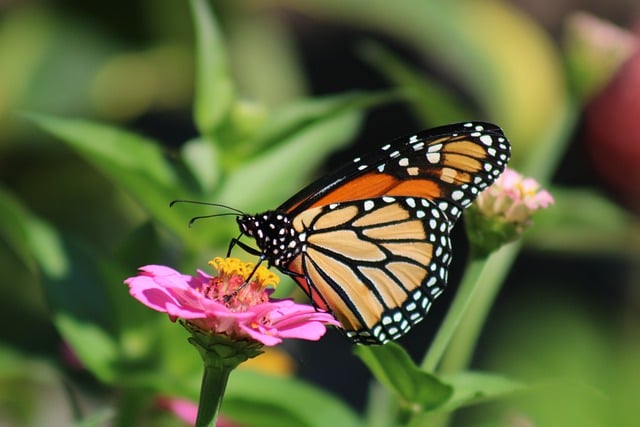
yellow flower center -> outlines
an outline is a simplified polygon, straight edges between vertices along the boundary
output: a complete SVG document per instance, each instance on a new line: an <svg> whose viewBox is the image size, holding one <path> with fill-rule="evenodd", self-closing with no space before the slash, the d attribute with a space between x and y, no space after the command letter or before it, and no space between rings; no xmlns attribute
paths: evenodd
<svg viewBox="0 0 640 427"><path fill-rule="evenodd" d="M209 260L209 265L216 269L220 276L229 276L238 275L242 277L245 282L249 279L249 275L255 270L255 263L244 262L236 258L229 257L228 258L217 257L210 261ZM270 286L276 287L280 280L278 276L263 266L259 266L253 274L251 281L256 283L260 288L266 288Z"/></svg>

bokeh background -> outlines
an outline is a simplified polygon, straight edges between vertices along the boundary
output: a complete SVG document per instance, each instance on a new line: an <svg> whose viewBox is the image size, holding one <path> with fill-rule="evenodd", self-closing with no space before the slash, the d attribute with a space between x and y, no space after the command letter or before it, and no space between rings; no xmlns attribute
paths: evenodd
<svg viewBox="0 0 640 427"><path fill-rule="evenodd" d="M370 107L361 116L351 142L335 150L295 186L299 187L349 158L364 147L453 119L484 119L500 124L514 144L513 166L547 184L557 200L556 206L537 218L492 310L473 359L473 366L535 380L565 377L575 384L575 392L505 407L498 405L459 415L455 425L626 425L640 390L640 153L640 7L636 0L490 1L305 1L211 1L223 32L232 75L243 100L241 119L258 118L300 99L356 91L377 91L400 87L410 94ZM199 135L192 119L194 80L194 30L187 2L171 0L114 0L109 2L1 0L0 5L0 191L2 195L0 253L0 425L69 425L72 416L67 391L73 389L84 412L103 407L118 398L118 389L103 383L78 363L53 321L40 262L16 237L12 216L17 211L46 223L59 234L90 248L93 255L108 261L134 233L146 225L150 217L131 195L73 148L42 131L22 113L33 112L98 121L125 128L160 142L168 159L176 159L182 146ZM330 333L322 348L291 343L287 365L300 376L336 394L358 410L365 405L369 377L365 368L351 354L349 343L338 333ZM451 272L451 288L427 320L402 341L418 358L445 312L463 268L467 249L462 227L455 228L456 257ZM155 263L180 258L179 238L163 236L165 246L137 254L136 261ZM223 238L205 244L203 258L222 253ZM276 207L283 199L276 190L267 206L234 206L246 210ZM234 191L250 193L257 184L248 178ZM221 222L225 239L233 224ZM183 211L185 228L193 211ZM168 416L165 425L181 425ZM585 419L570 418L582 411Z"/></svg>

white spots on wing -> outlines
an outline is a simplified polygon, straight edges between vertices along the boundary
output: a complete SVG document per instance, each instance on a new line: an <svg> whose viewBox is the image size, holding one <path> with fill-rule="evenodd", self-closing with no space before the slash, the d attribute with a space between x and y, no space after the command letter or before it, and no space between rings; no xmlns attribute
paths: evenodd
<svg viewBox="0 0 640 427"><path fill-rule="evenodd" d="M407 167L409 164L409 159L405 157L402 157L398 162L399 166L403 167Z"/></svg>
<svg viewBox="0 0 640 427"><path fill-rule="evenodd" d="M365 211L369 211L375 207L374 201L368 200L364 202L364 209Z"/></svg>
<svg viewBox="0 0 640 427"><path fill-rule="evenodd" d="M441 156L440 153L427 153L426 157L428 162L434 164L439 163L440 161Z"/></svg>
<svg viewBox="0 0 640 427"><path fill-rule="evenodd" d="M426 157L428 162L434 164L440 162L441 157L440 150L442 149L443 145L444 144L436 144L428 147Z"/></svg>
<svg viewBox="0 0 640 427"><path fill-rule="evenodd" d="M488 146L490 146L493 144L493 140L491 136L487 134L483 135L479 138L482 143ZM472 136L476 136L474 135L472 134Z"/></svg>
<svg viewBox="0 0 640 427"><path fill-rule="evenodd" d="M407 173L411 176L415 176L419 175L419 168L417 167L410 167L406 169Z"/></svg>

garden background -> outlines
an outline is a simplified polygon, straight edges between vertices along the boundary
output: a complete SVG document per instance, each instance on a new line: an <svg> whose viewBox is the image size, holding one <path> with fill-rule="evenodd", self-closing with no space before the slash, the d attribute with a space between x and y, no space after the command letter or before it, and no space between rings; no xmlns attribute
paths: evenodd
<svg viewBox="0 0 640 427"><path fill-rule="evenodd" d="M131 300L122 281L143 264L164 263L191 272L225 252L228 240L238 234L233 218L217 218L187 227L190 217L212 213L201 206L168 207L171 200L180 198L223 203L250 213L273 208L311 180L370 147L423 128L456 121L485 120L500 124L513 144L511 167L544 183L556 199L555 206L539 214L522 241L495 256L497 293L485 295L483 322L461 329L473 351L463 363L528 385L472 400L452 416L452 425L485 426L633 425L640 387L640 126L640 38L640 8L635 0L597 1L400 0L210 1L143 0L100 2L3 0L0 4L0 362L0 425L185 425L161 404L164 398L196 399L201 365L182 328ZM383 391L340 333L332 329L319 343L291 342L234 373L222 414L244 426L320 425L332 413L341 425L389 425L374 404ZM425 321L399 342L416 360L422 357L450 304L463 272L468 247L461 224L454 231L454 256L448 288ZM286 277L279 294L301 296Z"/></svg>

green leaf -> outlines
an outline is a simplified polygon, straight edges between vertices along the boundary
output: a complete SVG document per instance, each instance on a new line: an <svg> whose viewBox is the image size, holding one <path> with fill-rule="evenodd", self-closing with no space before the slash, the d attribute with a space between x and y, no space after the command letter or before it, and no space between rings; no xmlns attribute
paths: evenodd
<svg viewBox="0 0 640 427"><path fill-rule="evenodd" d="M116 343L116 319L109 294L102 279L98 263L99 257L87 248L69 240L64 240L62 253L66 258L67 267L62 271L44 271L43 283L45 296L50 307L55 325L74 350L84 365L99 378L103 381L110 382L116 377L115 363L118 357L118 347Z"/></svg>
<svg viewBox="0 0 640 427"><path fill-rule="evenodd" d="M203 138L197 138L189 141L184 144L181 149L182 159L193 177L197 182L199 189L201 193L210 194L213 192L218 181L220 171L218 167L219 163L216 145L210 140Z"/></svg>
<svg viewBox="0 0 640 427"><path fill-rule="evenodd" d="M12 249L33 272L39 267L51 275L61 274L68 269L68 263L63 250L63 245L58 235L52 227L32 214L12 195L0 188L0 205L4 208L0 209L0 232L7 241Z"/></svg>
<svg viewBox="0 0 640 427"><path fill-rule="evenodd" d="M359 111L401 98L400 93L393 91L384 92L364 93L356 92L329 96L318 98L310 98L290 103L273 112L264 126L253 140L248 141L248 146L242 148L252 154L259 153L281 143L286 139L310 126L338 115L343 115L352 111Z"/></svg>
<svg viewBox="0 0 640 427"><path fill-rule="evenodd" d="M82 363L84 367L103 382L108 384L113 382L119 374L115 368L118 357L118 347L112 335L91 319L75 317L68 308L56 307L56 312L53 317L56 327Z"/></svg>
<svg viewBox="0 0 640 427"><path fill-rule="evenodd" d="M173 199L186 197L174 171L166 161L159 145L153 141L135 134L113 127L88 121L67 119L35 114L26 114L27 118L49 133L59 138L103 173L106 177L131 194L151 216L186 240L194 237L187 232L183 218L174 210L169 209L168 204Z"/></svg>
<svg viewBox="0 0 640 427"><path fill-rule="evenodd" d="M364 14L361 0L308 0L304 2L288 2L291 6L301 9L306 13L317 13L327 18L384 33L415 49L418 54L434 63L450 78L458 81L487 115L503 127L513 143L512 165L523 165L529 154L548 134L548 126L556 127L559 120L564 120L568 99L562 62L557 48L542 28L509 2L499 1L440 1L402 0L391 2L384 0L369 0ZM478 23L486 24L479 30Z"/></svg>
<svg viewBox="0 0 640 427"><path fill-rule="evenodd" d="M0 191L0 202L3 206L0 215L0 222L2 229L13 248L32 269L42 272L44 293L56 326L65 339L72 347L85 366L105 382L116 378L113 366L117 356L117 348L114 338L114 313L110 311L109 295L102 286L96 263L97 256L92 256L89 251L73 242L66 240L45 222L32 215L15 200L6 193Z"/></svg>
<svg viewBox="0 0 640 427"><path fill-rule="evenodd" d="M413 361L403 348L395 343L391 342L381 346L357 346L354 350L356 354L369 368L378 381L396 393L407 403L420 405L423 409L428 410L436 408L444 404L452 394L452 387L434 376L421 370Z"/></svg>
<svg viewBox="0 0 640 427"><path fill-rule="evenodd" d="M190 0L191 7L195 30L196 46L196 82L194 112L194 120L201 135L212 136L228 115L235 98L235 92L234 85L229 72L226 55L221 34L213 12L210 7L207 0Z"/></svg>
<svg viewBox="0 0 640 427"><path fill-rule="evenodd" d="M499 375L481 372L471 372L467 371L454 374L445 374L440 377L447 382L453 387L453 395L444 405L437 409L438 411L449 412L461 407L506 397L522 392L528 389L526 385L518 381Z"/></svg>
<svg viewBox="0 0 640 427"><path fill-rule="evenodd" d="M432 126L466 120L475 116L454 93L436 80L425 75L424 71L416 69L405 62L391 51L377 43L369 42L364 45L362 50L363 56L392 82L404 90L407 95L412 101L410 105L413 109L415 114L425 125Z"/></svg>
<svg viewBox="0 0 640 427"><path fill-rule="evenodd" d="M169 164L165 160L160 144L155 141L121 129L107 125L78 119L70 119L35 113L26 113L24 116L46 131L61 139L92 163L114 178L119 169L131 170L156 182L158 186L169 188L175 187L178 183L175 175Z"/></svg>
<svg viewBox="0 0 640 427"><path fill-rule="evenodd" d="M357 427L363 425L357 415L340 400L328 394L301 381L291 378L274 377L245 370L236 370L231 375L222 406L222 412L233 420L242 425L248 425L264 427Z"/></svg>
<svg viewBox="0 0 640 427"><path fill-rule="evenodd" d="M639 248L629 236L629 225L632 219L629 213L593 190L556 188L549 189L556 202L551 207L535 215L532 229L525 234L526 243L547 250L554 250L566 252L597 253L616 253L632 255L638 253Z"/></svg>
<svg viewBox="0 0 640 427"><path fill-rule="evenodd" d="M213 196L215 200L246 210L272 208L274 202L283 200L297 191L308 177L324 160L327 155L350 142L354 136L360 124L362 109L398 98L398 92L384 92L382 93L354 93L317 99L305 100L285 107L273 114L256 138L248 141L246 146L238 149L239 153L233 153L220 162L231 171L219 192ZM237 158L243 159L243 163L239 164Z"/></svg>
<svg viewBox="0 0 640 427"><path fill-rule="evenodd" d="M338 147L343 146L351 140L360 124L360 114L353 111L346 111L341 114L332 115L322 120L314 122L283 138L278 145L242 165L229 175L219 192L214 196L215 200L244 210L273 208L274 201L281 200L293 194L300 186L303 181L324 159L330 153Z"/></svg>

